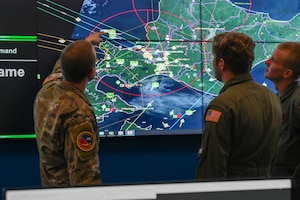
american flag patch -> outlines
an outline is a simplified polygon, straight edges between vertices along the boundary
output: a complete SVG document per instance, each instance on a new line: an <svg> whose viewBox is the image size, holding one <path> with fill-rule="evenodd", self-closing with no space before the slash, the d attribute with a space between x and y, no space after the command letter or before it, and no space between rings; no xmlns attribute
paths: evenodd
<svg viewBox="0 0 300 200"><path fill-rule="evenodd" d="M208 121L218 123L218 122L220 118L222 113L219 111L211 109L209 109L206 114L205 119L205 121Z"/></svg>

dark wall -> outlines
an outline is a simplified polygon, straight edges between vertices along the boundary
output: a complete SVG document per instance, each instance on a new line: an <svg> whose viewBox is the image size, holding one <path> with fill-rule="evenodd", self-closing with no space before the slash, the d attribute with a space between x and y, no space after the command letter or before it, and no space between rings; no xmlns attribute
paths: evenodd
<svg viewBox="0 0 300 200"><path fill-rule="evenodd" d="M104 184L118 184L135 183L158 182L183 181L192 180L193 178L197 163L197 152L201 139L201 135L189 135L187 136L151 136L133 137L111 138L101 138L100 143L100 154L101 171ZM0 140L0 188L40 187L39 164L37 147L34 139L28 139L24 140Z"/></svg>

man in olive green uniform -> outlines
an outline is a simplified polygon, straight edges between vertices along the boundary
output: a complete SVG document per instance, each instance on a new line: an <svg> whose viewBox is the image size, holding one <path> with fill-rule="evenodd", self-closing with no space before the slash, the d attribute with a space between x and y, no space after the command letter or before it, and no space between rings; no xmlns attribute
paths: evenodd
<svg viewBox="0 0 300 200"><path fill-rule="evenodd" d="M300 199L300 85L298 81L300 76L300 43L294 42L283 42L277 46L273 53L271 58L267 59L265 63L267 67L264 76L273 82L280 98L282 107L282 115L283 117L281 131L281 136L279 142L276 157L271 172L271 176L276 177L293 177L294 189L293 191L294 199Z"/></svg>
<svg viewBox="0 0 300 200"><path fill-rule="evenodd" d="M204 118L205 123L205 127L199 152L199 163L196 172L196 179L226 179L235 178L270 177L270 170L272 161L275 155L280 130L281 116L281 107L278 97L266 87L254 82L249 72L251 68L254 58L254 50L255 44L251 38L244 34L233 32L219 34L215 36L212 46L213 57L213 65L216 78L224 83L224 87L222 88L218 97L211 101L206 110Z"/></svg>
<svg viewBox="0 0 300 200"><path fill-rule="evenodd" d="M34 104L34 117L36 137L40 158L40 172L42 184L45 187L88 185L98 185L102 184L100 173L99 159L98 154L98 144L99 140L98 133L98 129L94 113L91 107L91 104L84 93L86 83L94 77L96 56L94 46L87 40L79 40L67 46L63 51L59 60L56 64L52 73L45 80L42 88L37 95ZM100 40L99 34L97 34L98 40Z"/></svg>

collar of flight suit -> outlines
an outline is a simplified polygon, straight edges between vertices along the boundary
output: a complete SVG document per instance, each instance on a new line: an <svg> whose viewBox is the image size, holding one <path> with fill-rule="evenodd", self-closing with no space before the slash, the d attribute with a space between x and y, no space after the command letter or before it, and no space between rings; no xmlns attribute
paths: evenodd
<svg viewBox="0 0 300 200"><path fill-rule="evenodd" d="M253 80L253 79L250 73L243 73L241 74L237 74L230 80L225 84L224 85L220 92L220 94L222 93L228 88L233 85L235 85L246 81Z"/></svg>
<svg viewBox="0 0 300 200"><path fill-rule="evenodd" d="M293 82L288 86L286 90L282 96L280 96L280 100L283 101L288 98L288 97L292 95L292 94L298 86L299 88L300 86L298 81L295 81Z"/></svg>

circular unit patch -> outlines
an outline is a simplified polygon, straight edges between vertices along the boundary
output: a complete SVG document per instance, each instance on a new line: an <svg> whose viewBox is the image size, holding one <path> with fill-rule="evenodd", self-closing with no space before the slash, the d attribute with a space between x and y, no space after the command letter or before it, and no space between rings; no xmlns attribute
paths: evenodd
<svg viewBox="0 0 300 200"><path fill-rule="evenodd" d="M90 132L84 131L85 132L81 132L77 137L77 144L79 148L83 151L91 151L94 147L96 143L95 135Z"/></svg>

